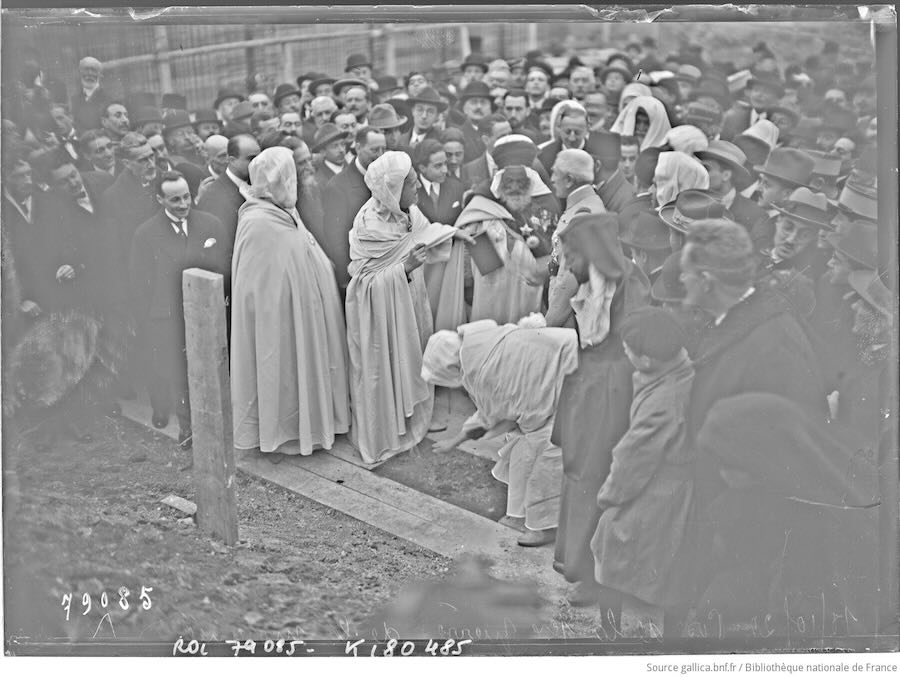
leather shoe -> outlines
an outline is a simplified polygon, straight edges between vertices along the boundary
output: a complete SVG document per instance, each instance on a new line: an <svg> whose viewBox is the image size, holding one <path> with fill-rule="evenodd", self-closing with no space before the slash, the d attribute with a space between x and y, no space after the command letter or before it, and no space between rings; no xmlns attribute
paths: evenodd
<svg viewBox="0 0 900 677"><path fill-rule="evenodd" d="M169 420L169 415L162 415L154 413L152 417L152 424L154 428L159 429L163 429L167 427Z"/></svg>
<svg viewBox="0 0 900 677"><path fill-rule="evenodd" d="M525 547L538 547L555 542L556 534L556 528L536 530L526 529L526 532L520 536L517 540L518 545Z"/></svg>

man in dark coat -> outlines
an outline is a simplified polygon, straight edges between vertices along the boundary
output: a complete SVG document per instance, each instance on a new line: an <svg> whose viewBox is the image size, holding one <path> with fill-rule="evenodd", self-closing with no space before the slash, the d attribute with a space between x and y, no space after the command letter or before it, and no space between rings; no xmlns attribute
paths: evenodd
<svg viewBox="0 0 900 677"><path fill-rule="evenodd" d="M325 215L323 240L320 244L333 263L339 287L343 297L350 280L348 268L350 262L349 245L349 234L358 211L371 196L371 192L365 182L364 177L369 164L385 152L385 136L371 127L364 127L356 132L357 158L327 183L323 195L323 204Z"/></svg>
<svg viewBox="0 0 900 677"><path fill-rule="evenodd" d="M609 212L619 213L635 194L634 186L627 182L619 169L620 153L620 136L609 132L594 132L588 138L585 144L585 149L595 160L595 189Z"/></svg>
<svg viewBox="0 0 900 677"><path fill-rule="evenodd" d="M771 74L759 73L747 81L742 100L738 100L730 110L726 111L723 117L720 138L729 141L757 122L765 112L775 105L784 94L784 87L778 74Z"/></svg>
<svg viewBox="0 0 900 677"><path fill-rule="evenodd" d="M588 132L587 114L579 109L567 108L561 113L557 123L559 127L559 138L545 146L540 151L538 157L545 170L549 173L559 152L564 149L585 149Z"/></svg>
<svg viewBox="0 0 900 677"><path fill-rule="evenodd" d="M715 140L710 142L708 149L694 153L709 174L709 192L721 200L737 222L750 232L756 224L766 218L766 212L756 203L737 192L746 189L752 182L752 177L745 167L747 159L743 151L734 144L727 141Z"/></svg>
<svg viewBox="0 0 900 677"><path fill-rule="evenodd" d="M153 426L163 429L168 423L173 404L180 426L179 443L184 448L190 448L191 426L182 291L182 272L195 266L223 274L228 263L226 250L221 241L224 237L221 223L213 216L191 208L192 200L186 179L176 172L162 174L156 182L156 193L161 209L137 229L132 244L129 263L134 313L138 323L140 336L150 357L153 368L147 372L147 382L153 413Z"/></svg>
<svg viewBox="0 0 900 677"><path fill-rule="evenodd" d="M453 225L462 210L462 199L466 189L463 183L454 177L449 176L446 163L446 157L439 141L427 139L418 145L414 155L414 164L419 176L418 197L418 207L431 222Z"/></svg>
<svg viewBox="0 0 900 677"><path fill-rule="evenodd" d="M497 140L511 133L511 127L508 121L500 114L492 114L480 120L477 126L485 149L481 155L470 161L465 162L462 167L462 181L469 189L485 181L490 181L497 172L497 166L490 154Z"/></svg>
<svg viewBox="0 0 900 677"><path fill-rule="evenodd" d="M314 153L321 154L322 157L318 166L315 170L315 177L319 186L324 186L335 176L341 172L346 164L346 145L350 133L340 131L334 123L326 122L316 130L313 141L310 146L310 150Z"/></svg>
<svg viewBox="0 0 900 677"><path fill-rule="evenodd" d="M76 130L80 133L92 129L98 129L101 125L100 120L107 103L111 101L110 97L100 85L102 66L101 62L92 57L84 57L79 63L80 87L71 100L71 110Z"/></svg>
<svg viewBox="0 0 900 677"><path fill-rule="evenodd" d="M412 119L412 128L401 137L401 145L413 151L418 144L427 139L432 139L440 142L440 131L434 126L440 113L447 109L448 105L432 87L425 87L416 97L411 97L405 101L409 106Z"/></svg>
<svg viewBox="0 0 900 677"><path fill-rule="evenodd" d="M456 125L464 134L464 162L471 162L485 152L486 147L478 128L478 123L492 112L493 105L489 87L484 82L474 81L468 84L462 92L459 99L460 108L465 117L465 121Z"/></svg>

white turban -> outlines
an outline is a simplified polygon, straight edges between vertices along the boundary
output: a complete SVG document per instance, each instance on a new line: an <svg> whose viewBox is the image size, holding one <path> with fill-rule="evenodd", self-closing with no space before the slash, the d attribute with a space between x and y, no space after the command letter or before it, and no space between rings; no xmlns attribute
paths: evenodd
<svg viewBox="0 0 900 677"><path fill-rule="evenodd" d="M460 350L462 346L462 340L456 331L442 330L432 335L429 339L423 355L423 364L421 374L426 383L444 387L456 388L462 385Z"/></svg>
<svg viewBox="0 0 900 677"><path fill-rule="evenodd" d="M699 151L704 151L708 148L709 142L708 138L698 127L691 125L679 125L670 129L666 137L666 142L673 150L682 152L688 154L692 154Z"/></svg>
<svg viewBox="0 0 900 677"><path fill-rule="evenodd" d="M524 167L525 172L530 180L531 190L530 197L536 197L552 193L544 183L537 172L532 167ZM499 189L502 178L507 167L498 171L492 180L490 188L493 195L499 197Z"/></svg>
<svg viewBox="0 0 900 677"><path fill-rule="evenodd" d="M396 216L405 217L400 205L400 199L403 189L404 183L412 168L412 161L407 153L398 151L387 151L368 166L365 176L365 183L370 190L373 198L378 202L378 211L386 211Z"/></svg>
<svg viewBox="0 0 900 677"><path fill-rule="evenodd" d="M286 210L292 210L296 207L297 193L297 175L292 151L285 147L272 147L264 150L249 163L250 186L249 193L251 197L258 199L266 199Z"/></svg>
<svg viewBox="0 0 900 677"><path fill-rule="evenodd" d="M657 205L663 206L675 200L682 191L692 189L709 189L709 175L701 162L694 157L678 151L660 153L654 177L654 184L656 188Z"/></svg>

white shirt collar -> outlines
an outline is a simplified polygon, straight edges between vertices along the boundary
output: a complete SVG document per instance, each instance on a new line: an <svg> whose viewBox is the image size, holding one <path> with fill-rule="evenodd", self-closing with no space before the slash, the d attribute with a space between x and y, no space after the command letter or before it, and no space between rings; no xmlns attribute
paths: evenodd
<svg viewBox="0 0 900 677"><path fill-rule="evenodd" d="M178 226L174 225L177 223L181 223L184 229L184 232L187 233L187 219L179 219L173 215L166 209L164 212L170 221L172 227L176 234L181 235L181 231Z"/></svg>
<svg viewBox="0 0 900 677"><path fill-rule="evenodd" d="M736 189L733 187L724 195L721 200L725 205L727 209L731 209L736 197L737 193Z"/></svg>
<svg viewBox="0 0 900 677"><path fill-rule="evenodd" d="M485 154L489 176L493 178L498 171L498 167L492 156L489 151L485 153Z"/></svg>
<svg viewBox="0 0 900 677"><path fill-rule="evenodd" d="M434 183L426 179L420 175L420 181L426 192L430 194L431 188L433 186L437 195L440 196L440 184Z"/></svg>
<svg viewBox="0 0 900 677"><path fill-rule="evenodd" d="M239 189L245 188L249 185L246 181L236 176L230 169L226 167L225 174L236 186Z"/></svg>
<svg viewBox="0 0 900 677"><path fill-rule="evenodd" d="M33 200L33 196L28 196L24 202L25 206L24 211L20 204L14 199L8 191L4 188L3 192L5 197L9 200L26 221L31 222L31 217Z"/></svg>
<svg viewBox="0 0 900 677"><path fill-rule="evenodd" d="M343 166L334 163L326 159L325 158L324 164L335 173L339 173L343 168Z"/></svg>
<svg viewBox="0 0 900 677"><path fill-rule="evenodd" d="M207 168L211 176L215 179L219 178L220 174L216 172L215 171L212 167L212 166L208 164Z"/></svg>
<svg viewBox="0 0 900 677"><path fill-rule="evenodd" d="M354 163L358 171L364 176L365 176L366 172L366 170L361 164L357 156L354 160Z"/></svg>

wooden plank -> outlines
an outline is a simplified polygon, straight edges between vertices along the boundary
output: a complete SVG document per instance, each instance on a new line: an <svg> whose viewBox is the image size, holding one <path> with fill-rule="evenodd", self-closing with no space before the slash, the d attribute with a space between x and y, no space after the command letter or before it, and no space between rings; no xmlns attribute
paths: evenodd
<svg viewBox="0 0 900 677"><path fill-rule="evenodd" d="M317 452L307 457L292 457L277 465L270 464L261 454L240 454L237 465L241 471L277 484L380 529L445 556L455 558L465 554L484 555L492 561L494 575L504 578L527 578L536 581L550 599L557 599L564 593L566 586L564 579L552 570L552 548L522 548L515 543L516 532L500 524L334 458Z"/></svg>
<svg viewBox="0 0 900 677"><path fill-rule="evenodd" d="M224 299L224 283L222 275L195 268L183 272L184 311L193 441L193 474L197 495L197 523L200 528L228 545L236 544L238 537L237 514L234 483L235 469L226 323Z"/></svg>

